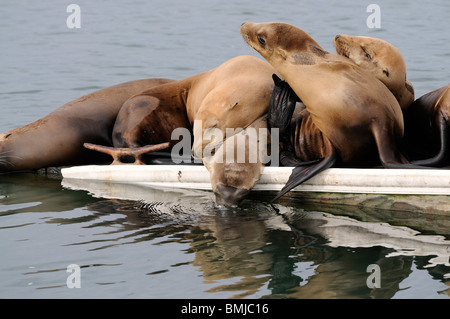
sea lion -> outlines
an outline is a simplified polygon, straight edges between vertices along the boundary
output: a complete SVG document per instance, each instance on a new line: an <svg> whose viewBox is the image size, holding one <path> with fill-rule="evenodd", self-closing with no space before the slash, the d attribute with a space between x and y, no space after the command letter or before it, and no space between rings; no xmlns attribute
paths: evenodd
<svg viewBox="0 0 450 319"><path fill-rule="evenodd" d="M450 114L450 83L438 89L423 95L414 102L405 113L405 134L403 142L406 154L411 157L414 164L434 167L449 166L450 164L449 136Z"/></svg>
<svg viewBox="0 0 450 319"><path fill-rule="evenodd" d="M245 162L232 165L219 165L213 151L209 157L204 157L206 146L218 150L227 136L227 130L245 129L253 123L261 128L260 122L254 123L266 113L270 102L273 83L271 76L276 72L272 66L263 60L250 56L238 56L227 61L214 69L174 82L152 88L134 96L125 102L117 117L112 134L113 146L119 148L137 148L150 144L157 144L167 142L175 143L171 138L172 131L178 127L191 127L194 136L192 150L195 156L202 159L210 174L212 186L218 203L228 206L236 205L242 200L260 177L260 163ZM220 133L209 139L204 134L213 130ZM171 114L179 114L175 119ZM110 154L110 149L104 150ZM101 146L96 149L102 151Z"/></svg>
<svg viewBox="0 0 450 319"><path fill-rule="evenodd" d="M414 90L412 85L406 78L406 64L399 50L389 43L383 40L369 37L354 37L340 34L335 36L334 42L337 53L348 58L362 68L368 71L386 85L396 98L404 113L414 100ZM269 110L269 125L280 127L280 137L286 137L281 153L281 164L288 166L295 166L301 163L303 165L308 162L321 157L323 149L322 133L316 128L304 106L299 108L293 115L291 123L287 122L289 118L285 113L293 112L288 107L270 103L277 109ZM274 95L275 97L277 89L284 91L277 94L296 94L280 79L274 78L275 84ZM271 123L271 121L286 121L282 123ZM292 102L291 107L295 106Z"/></svg>
<svg viewBox="0 0 450 319"><path fill-rule="evenodd" d="M302 30L291 25L283 23L248 23L241 24L241 34L246 42L266 59L281 75L305 105L313 123L322 134L324 158L317 163L302 167L294 168L289 180L276 199L322 170L332 166L338 161L345 165L360 165L370 160L378 153L379 160L385 168L416 167L411 165L398 148L403 135L404 125L401 107L396 99L386 86L368 72L342 56L325 51L318 43Z"/></svg>
<svg viewBox="0 0 450 319"><path fill-rule="evenodd" d="M348 58L384 83L394 95L402 108L404 113L414 100L414 90L412 85L406 78L406 64L399 50L389 43L383 40L369 37L357 37L339 34L334 37L334 42L337 53ZM287 121L289 117L282 113L293 112L286 106L276 105L276 103L270 103L277 108L269 111L269 125L281 128L280 137L287 138L282 146L281 159L282 164L288 166L296 166L296 164L308 162L320 156L323 149L322 134L315 126L304 106L293 114L291 124ZM277 89L281 90L279 94L296 94L281 80L274 76L275 87L273 96L277 96ZM271 121L285 121L282 123L271 123ZM291 103L291 109L295 104ZM285 103L290 100L285 99Z"/></svg>
<svg viewBox="0 0 450 319"><path fill-rule="evenodd" d="M449 164L448 144L448 134L450 98L449 84L426 94L414 101L414 89L411 83L406 79L406 66L402 56L398 49L384 40L367 37L354 37L340 34L335 36L334 42L337 53L350 59L359 66L367 70L385 84L398 100L402 108L404 116L405 130L403 142L404 153L409 157L413 164L422 166L437 167Z"/></svg>
<svg viewBox="0 0 450 319"><path fill-rule="evenodd" d="M263 168L268 161L267 154L271 139L270 133L267 129L267 115L265 114L238 133L226 138L220 145L210 160L205 161L205 165L210 173L210 179L214 189L216 204L224 206L237 206L241 199L245 198L259 179ZM259 134L260 129L267 133L266 137ZM229 153L233 154L231 160L228 161ZM241 153L243 160L239 158Z"/></svg>
<svg viewBox="0 0 450 319"><path fill-rule="evenodd" d="M0 172L31 170L53 166L87 163L94 163L98 160L106 160L103 156L99 157L97 152L89 151L82 146L86 142L108 145L112 145L111 134L117 115L124 102L132 96L146 89L174 81L167 79L144 79L119 84L85 95L60 107L46 116L30 124L6 132L0 135Z"/></svg>
<svg viewBox="0 0 450 319"><path fill-rule="evenodd" d="M369 72L386 85L389 90L394 94L404 112L414 101L414 89L411 83L406 76L406 65L403 57L400 51L394 46L388 42L380 39L370 37L358 36L350 36L342 34L337 34L334 39L334 43L337 54L349 58L358 65Z"/></svg>

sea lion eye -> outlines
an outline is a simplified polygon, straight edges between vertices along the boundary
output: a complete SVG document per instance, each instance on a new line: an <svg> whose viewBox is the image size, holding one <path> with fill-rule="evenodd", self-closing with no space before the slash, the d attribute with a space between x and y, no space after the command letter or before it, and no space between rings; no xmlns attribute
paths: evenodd
<svg viewBox="0 0 450 319"><path fill-rule="evenodd" d="M262 46L265 46L266 42L261 36L261 34L260 36L258 33L257 38L259 42Z"/></svg>
<svg viewBox="0 0 450 319"><path fill-rule="evenodd" d="M383 70L383 71L388 78L389 76L389 71L385 70Z"/></svg>
<svg viewBox="0 0 450 319"><path fill-rule="evenodd" d="M371 55L366 51L364 47L361 47L364 53L366 58L371 59L372 59Z"/></svg>

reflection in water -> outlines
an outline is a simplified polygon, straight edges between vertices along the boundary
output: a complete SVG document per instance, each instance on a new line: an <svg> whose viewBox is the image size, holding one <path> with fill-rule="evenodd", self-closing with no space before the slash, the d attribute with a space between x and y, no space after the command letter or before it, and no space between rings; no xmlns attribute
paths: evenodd
<svg viewBox="0 0 450 319"><path fill-rule="evenodd" d="M61 181L38 176L23 176L15 174L1 177L0 190L0 220L1 250L4 257L0 270L0 278L10 290L0 292L3 297L18 295L25 297L81 297L216 298L381 298L402 297L408 289L402 286L413 273L427 273L428 281L435 283L421 297L449 296L449 279L444 276L450 272L449 255L449 241L440 236L422 235L406 227L396 227L383 223L360 222L355 219L303 209L299 206L271 205L254 199L246 201L241 208L224 210L214 207L210 192L174 190L141 189L128 185L115 185L109 190L123 195L123 199L107 199L108 186L104 183L90 184L88 191L61 189ZM65 286L66 266L74 262L80 265L84 274L83 289L79 295ZM371 264L378 264L381 270L381 288L368 289L366 281L369 275L366 267ZM127 197L145 194L148 200L131 200Z"/></svg>
<svg viewBox="0 0 450 319"><path fill-rule="evenodd" d="M109 184L95 190L61 189L61 181L28 174L0 175L0 297L41 298L167 298L198 297L207 298L256 297L275 298L298 297L376 298L403 297L421 298L449 296L449 266L443 246L447 243L433 235L450 236L447 197L428 207L434 212L420 210L422 198L407 201L377 196L348 204L353 198L328 198L326 204L308 199L305 194L296 194L297 200L281 202L290 212L265 204L272 198L257 197L242 210L222 211L213 207L211 194L203 192L166 191L134 188L123 198L124 190ZM336 32L380 37L396 45L404 53L409 75L418 97L448 83L448 32L448 1L437 1L424 7L422 2L382 2L383 22L381 29L373 30L366 27L366 2L342 0L339 6L295 1L254 3L241 1L179 2L176 7L140 1L118 1L108 7L101 1L82 1L82 29L68 30L64 21L68 15L60 1L4 1L1 12L2 34L8 41L8 50L3 50L2 115L0 122L2 132L41 118L59 106L86 93L114 84L141 78L164 77L179 79L208 70L239 54L256 54L244 44L239 34L239 24L249 20L267 21L277 19L303 27L326 49L332 51L332 39ZM364 227L376 222L408 227L428 236L407 232L408 241L385 233L390 245L379 241L366 246L364 234L379 238L380 234ZM82 267L82 289L66 288L66 266L72 262ZM367 264L378 263L382 272L380 289L367 289ZM337 215L350 216L353 220L332 218ZM216 34L222 35L219 46Z"/></svg>
<svg viewBox="0 0 450 319"><path fill-rule="evenodd" d="M301 290L299 296L304 298L308 296L313 297L315 293L308 290L317 285L317 297L356 297L362 292L367 290L366 280L369 275L366 267L374 263L380 267L382 284L380 289L373 289L368 296L374 298L392 298L399 289L399 284L410 275L413 261L419 256L423 256L421 260L421 269L431 269L438 265L442 270L446 269L447 273L441 273L441 277L450 278L450 242L442 236L421 235L417 232L405 227L392 226L386 223L360 222L351 218L333 215L321 212L284 207L279 204L278 209L292 226L307 233L327 239L327 246L337 248L337 251L345 251L339 258L327 260L317 268L318 275L310 279L306 295ZM332 288L326 294L319 288L324 286L324 282L330 282ZM349 291L354 292L346 296ZM361 279L355 281L354 277Z"/></svg>

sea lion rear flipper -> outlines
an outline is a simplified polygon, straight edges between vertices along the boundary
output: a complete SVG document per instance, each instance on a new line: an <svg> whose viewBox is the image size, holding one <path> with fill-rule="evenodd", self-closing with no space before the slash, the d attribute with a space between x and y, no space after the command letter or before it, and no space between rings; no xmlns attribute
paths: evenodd
<svg viewBox="0 0 450 319"><path fill-rule="evenodd" d="M431 158L422 160L412 161L412 164L422 166L428 166L435 167L443 165L448 160L449 144L448 138L449 130L448 123L441 114L439 121L439 126L440 148L438 154Z"/></svg>
<svg viewBox="0 0 450 319"><path fill-rule="evenodd" d="M337 154L335 149L331 146L329 153L319 162L306 166L298 166L293 169L291 174L286 184L280 192L272 201L273 202L297 186L311 178L322 171L333 166L337 158Z"/></svg>
<svg viewBox="0 0 450 319"><path fill-rule="evenodd" d="M381 164L383 168L392 169L434 169L430 166L425 166L425 161L422 166L415 163L411 163L404 155L396 144L392 135L387 134L388 132L377 127L372 131L374 136L378 151Z"/></svg>
<svg viewBox="0 0 450 319"><path fill-rule="evenodd" d="M142 147L134 148L119 148L104 146L88 143L83 144L84 147L92 150L100 152L105 153L113 157L113 161L110 165L122 164L126 163L122 159L128 156L133 157L134 161L130 163L145 165L141 160L142 155L167 148L171 145L169 142L153 145L147 145Z"/></svg>

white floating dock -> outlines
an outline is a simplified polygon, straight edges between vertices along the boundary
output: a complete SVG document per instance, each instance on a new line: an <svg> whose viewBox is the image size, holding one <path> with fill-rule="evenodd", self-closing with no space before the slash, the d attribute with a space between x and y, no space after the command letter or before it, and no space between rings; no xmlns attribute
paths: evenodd
<svg viewBox="0 0 450 319"><path fill-rule="evenodd" d="M291 191L310 192L379 194L415 195L450 195L450 170L426 169L365 169L331 168L315 176ZM144 186L186 189L211 190L209 173L205 167L200 165L191 166L187 165L91 165L66 168L61 170L64 179L76 179L102 181L133 184ZM268 167L264 168L260 179L253 190L258 191L278 191L282 189L291 174L292 167Z"/></svg>

